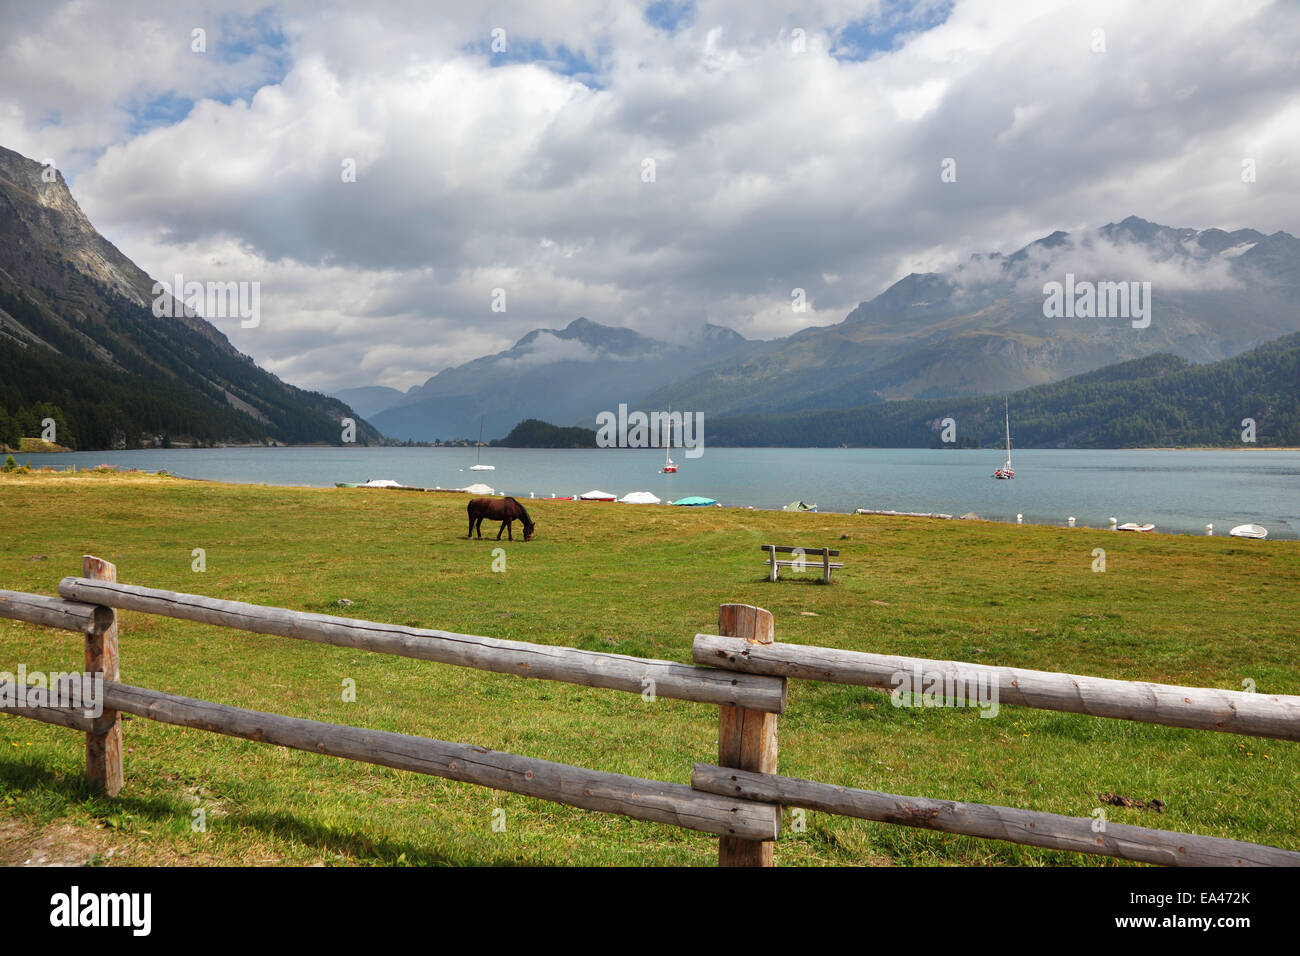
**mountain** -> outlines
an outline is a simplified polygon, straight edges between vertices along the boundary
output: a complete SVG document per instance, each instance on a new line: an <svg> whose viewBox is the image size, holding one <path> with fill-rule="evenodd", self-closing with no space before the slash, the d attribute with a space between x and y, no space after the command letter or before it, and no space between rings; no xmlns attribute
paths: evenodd
<svg viewBox="0 0 1300 956"><path fill-rule="evenodd" d="M1112 364L1164 351L1198 363L1218 361L1300 328L1300 240L1284 232L1172 228L1131 217L1078 235L1056 231L1009 255L979 253L948 273L909 274L832 326L810 328L656 389L640 400L642 406L699 409L713 416L837 408L892 399L989 394L1050 382ZM1149 282L1151 311L1146 328L1136 316L1092 318L1045 314L1045 283L1066 283L1067 273L1077 282Z"/></svg>
<svg viewBox="0 0 1300 956"><path fill-rule="evenodd" d="M340 443L342 419L356 415L343 402L289 385L259 368L207 320L173 300L166 303L173 315L154 316L154 281L95 230L75 201L61 174L0 146L0 443L16 447L19 438L40 435L44 418L55 419L57 443L78 449L125 448L181 442ZM379 440L377 431L358 420L355 438L360 442Z"/></svg>
<svg viewBox="0 0 1300 956"><path fill-rule="evenodd" d="M650 338L630 329L607 326L580 317L562 329L536 329L525 335L508 350L444 370L406 394L395 406L373 416L372 423L390 438L424 440L478 437L480 421L486 421L485 439L499 437L514 424L528 418L567 423L591 420L597 412L616 407L684 374L739 358L762 343L752 343L732 330L712 325L704 326L690 342L670 343Z"/></svg>
<svg viewBox="0 0 1300 956"><path fill-rule="evenodd" d="M384 386L365 386L356 388L343 389L333 393L333 397L352 408L360 415L367 419L399 403L407 394L397 389Z"/></svg>
<svg viewBox="0 0 1300 956"><path fill-rule="evenodd" d="M554 448L571 449L596 447L597 433L593 430L576 427L558 427L536 419L530 419L520 423L503 439L493 442L494 445L518 448Z"/></svg>
<svg viewBox="0 0 1300 956"><path fill-rule="evenodd" d="M1300 334L1293 334L1216 363L1193 365L1179 355L1159 354L1117 364L1057 382L1011 393L1009 400L1014 447L1103 448L1199 445L1242 447L1243 419L1254 419L1257 446L1300 446ZM707 420L706 441L712 445L923 447L938 445L945 418L954 419L957 441L999 447L1003 441L1004 418L1002 397L984 397L894 401L842 409L747 415Z"/></svg>

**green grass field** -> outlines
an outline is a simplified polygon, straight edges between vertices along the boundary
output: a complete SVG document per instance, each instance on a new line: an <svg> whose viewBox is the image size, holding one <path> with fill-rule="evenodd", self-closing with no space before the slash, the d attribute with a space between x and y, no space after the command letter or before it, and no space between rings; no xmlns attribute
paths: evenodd
<svg viewBox="0 0 1300 956"><path fill-rule="evenodd" d="M465 498L453 495L232 486L143 475L0 475L0 588L48 594L92 552L116 564L123 582L316 612L687 662L694 634L714 631L720 603L751 603L773 611L779 641L1192 685L1300 694L1296 653L1300 544L900 518L525 501L539 526L534 541L466 540ZM0 719L0 863L394 865L451 864L712 865L718 842L710 836L447 781L134 719L125 721L126 789L112 800L85 787L82 734L3 715ZM1300 848L1300 751L1295 744L1010 707L985 720L972 708L895 708L884 691L794 681L780 727L780 773L843 785L1089 816L1105 792L1164 802L1164 812L1108 807L1109 820ZM127 683L254 709L468 743L591 768L686 784L692 763L716 759L717 707L494 674L126 612L122 614L121 677ZM784 831L776 850L777 865L1113 865L1114 861L808 813L806 832ZM78 635L0 620L0 670L79 670L83 653ZM758 544L838 547L847 566L829 588L796 578L769 584ZM506 573L491 571L497 546L505 548ZM206 551L206 572L192 571L194 548ZM1106 550L1106 572L1091 570L1098 546ZM206 813L206 833L191 828L195 808ZM347 678L356 681L357 702L342 700ZM495 809L504 809L505 831L493 830Z"/></svg>

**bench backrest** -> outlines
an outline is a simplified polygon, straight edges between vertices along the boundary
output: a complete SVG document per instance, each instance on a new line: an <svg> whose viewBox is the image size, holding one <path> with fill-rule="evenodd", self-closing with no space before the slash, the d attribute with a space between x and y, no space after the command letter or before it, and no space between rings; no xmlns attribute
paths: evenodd
<svg viewBox="0 0 1300 956"><path fill-rule="evenodd" d="M840 552L836 549L822 548L801 548L784 546L762 545L759 549L765 552L792 553L797 551L810 555L814 554L820 556L839 556Z"/></svg>

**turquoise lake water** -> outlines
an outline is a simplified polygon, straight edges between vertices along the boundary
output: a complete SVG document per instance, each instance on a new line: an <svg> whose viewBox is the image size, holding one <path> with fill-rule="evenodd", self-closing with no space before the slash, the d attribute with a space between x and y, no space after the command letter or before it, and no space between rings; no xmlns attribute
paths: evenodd
<svg viewBox="0 0 1300 956"><path fill-rule="evenodd" d="M999 482L990 476L1003 459L999 450L705 448L702 457L689 460L680 449L673 453L681 472L671 476L658 474L664 452L654 449L593 449L587 450L483 449L482 461L496 466L493 472L470 472L476 454L472 448L422 448L302 447L148 450L19 455L17 460L35 465L91 467L102 463L229 482L317 486L382 477L422 487L461 487L477 481L519 498L575 495L596 489L616 494L647 490L668 501L695 494L715 499L726 506L777 508L799 498L823 511L849 512L857 507L960 514L971 512L992 520L1013 521L1019 512L1028 523L1063 524L1073 514L1078 525L1105 528L1111 515L1121 522L1155 523L1158 531L1203 534L1206 523L1213 523L1216 536L1243 522L1264 525L1272 538L1300 538L1300 452L1252 450L1016 450L1016 480Z"/></svg>

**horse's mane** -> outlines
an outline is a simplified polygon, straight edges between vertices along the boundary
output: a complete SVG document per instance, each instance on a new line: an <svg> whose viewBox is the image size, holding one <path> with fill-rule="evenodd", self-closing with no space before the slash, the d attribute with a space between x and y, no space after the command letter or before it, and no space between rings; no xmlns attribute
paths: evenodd
<svg viewBox="0 0 1300 956"><path fill-rule="evenodd" d="M535 524L522 504L512 497L506 496L504 500L511 503L518 508L522 516L522 520L529 528Z"/></svg>

